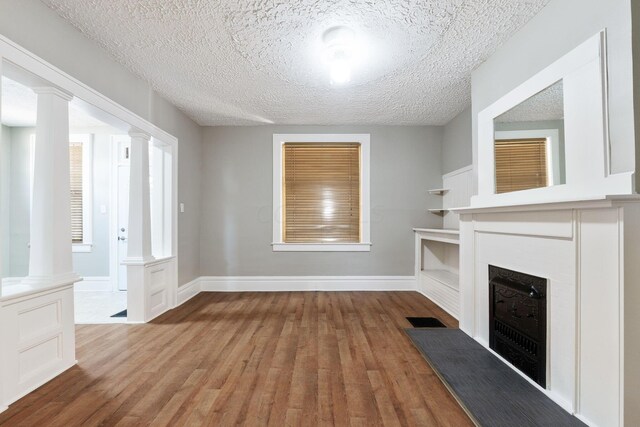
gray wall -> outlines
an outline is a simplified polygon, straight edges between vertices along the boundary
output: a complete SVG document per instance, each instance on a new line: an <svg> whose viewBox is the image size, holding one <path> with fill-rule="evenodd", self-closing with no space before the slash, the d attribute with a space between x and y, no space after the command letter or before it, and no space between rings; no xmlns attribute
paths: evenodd
<svg viewBox="0 0 640 427"><path fill-rule="evenodd" d="M442 164L443 174L445 174L472 164L472 124L471 107L468 107L460 113L448 123L444 126L442 156Z"/></svg>
<svg viewBox="0 0 640 427"><path fill-rule="evenodd" d="M632 15L632 39L633 61L634 96L635 126L636 135L640 135L640 52L640 1L631 1ZM635 157L636 165L640 165L640 149L636 149L636 153ZM640 187L640 173L636 172L636 192Z"/></svg>
<svg viewBox="0 0 640 427"><path fill-rule="evenodd" d="M633 95L630 0L552 0L543 10L493 54L486 62L476 69L472 75L472 94L474 163L476 158L477 136L477 113L601 30L607 27L610 101L610 123L612 172L635 171L635 144Z"/></svg>
<svg viewBox="0 0 640 427"><path fill-rule="evenodd" d="M200 176L199 161L202 139L202 129L180 111L157 94L148 84L119 64L99 46L88 39L38 0L0 0L0 33L86 84L173 135L179 139L179 200L185 203L186 211L178 217L179 283L183 284L198 276L199 225L199 190Z"/></svg>
<svg viewBox="0 0 640 427"><path fill-rule="evenodd" d="M34 132L34 128L10 128L11 138L10 210L10 277L22 277L28 275L29 253L28 245L30 238L30 137Z"/></svg>
<svg viewBox="0 0 640 427"><path fill-rule="evenodd" d="M342 127L261 126L257 127L214 127L205 129L202 157L203 166L201 244L200 268L203 276L336 275L413 275L414 253L413 227L440 227L443 219L426 211L430 207L441 206L441 197L428 195L427 189L441 186L441 127L396 127L390 126ZM272 251L272 137L274 133L371 133L371 238L373 245L369 253L300 253Z"/></svg>
<svg viewBox="0 0 640 427"><path fill-rule="evenodd" d="M10 193L11 189L10 185L11 165L10 157L11 155L11 141L10 128L1 124L0 131L0 227L6 231L10 230ZM0 265L0 277L10 277L10 233L3 234L0 258L2 262Z"/></svg>

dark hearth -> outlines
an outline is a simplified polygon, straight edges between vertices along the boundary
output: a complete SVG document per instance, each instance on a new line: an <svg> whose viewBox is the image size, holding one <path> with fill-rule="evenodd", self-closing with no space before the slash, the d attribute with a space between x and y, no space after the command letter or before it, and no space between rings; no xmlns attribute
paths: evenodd
<svg viewBox="0 0 640 427"><path fill-rule="evenodd" d="M547 280L542 278L489 265L490 329L490 347L517 368L541 386L546 388L546 294Z"/></svg>

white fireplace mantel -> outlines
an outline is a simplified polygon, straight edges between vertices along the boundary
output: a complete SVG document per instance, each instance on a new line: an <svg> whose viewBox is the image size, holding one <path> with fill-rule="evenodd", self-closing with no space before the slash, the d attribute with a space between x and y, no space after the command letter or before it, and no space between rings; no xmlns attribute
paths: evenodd
<svg viewBox="0 0 640 427"><path fill-rule="evenodd" d="M572 199L563 198L561 199L550 199L534 203L514 203L512 202L484 204L477 204L468 207L454 208L449 210L458 214L478 214L508 212L547 211L574 209L587 209L613 207L625 202L640 202L640 194L622 195L596 195Z"/></svg>
<svg viewBox="0 0 640 427"><path fill-rule="evenodd" d="M547 306L546 387L543 391L553 400L588 424L594 426L640 426L640 259L640 196L634 195L634 170L617 170L611 166L611 143L609 131L607 31L603 29L497 99L477 114L476 156L474 164L477 192L471 199L471 207L453 210L460 215L460 328L484 346L489 348L489 299L488 266L493 265L547 279ZM565 181L557 185L505 193L496 192L495 157L496 119L561 80L562 84Z"/></svg>
<svg viewBox="0 0 640 427"><path fill-rule="evenodd" d="M640 253L640 195L624 196L599 196L578 200L557 200L534 204L479 206L456 209L460 216L460 328L489 349L489 302L488 265L494 265L548 279L547 324L547 388L542 390L552 399L590 425L599 426L640 425L640 333Z"/></svg>

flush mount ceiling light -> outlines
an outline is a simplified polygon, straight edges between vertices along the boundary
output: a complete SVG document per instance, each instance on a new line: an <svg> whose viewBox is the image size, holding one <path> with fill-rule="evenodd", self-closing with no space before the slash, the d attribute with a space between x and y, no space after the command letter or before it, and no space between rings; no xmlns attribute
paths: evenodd
<svg viewBox="0 0 640 427"><path fill-rule="evenodd" d="M353 63L355 39L355 33L350 29L343 26L329 28L323 35L323 41L326 58L329 68L331 84L340 85L350 83Z"/></svg>

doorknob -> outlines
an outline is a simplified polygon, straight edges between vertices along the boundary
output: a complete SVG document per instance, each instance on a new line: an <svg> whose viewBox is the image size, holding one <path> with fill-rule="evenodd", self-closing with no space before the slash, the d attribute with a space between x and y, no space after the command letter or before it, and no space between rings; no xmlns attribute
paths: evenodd
<svg viewBox="0 0 640 427"><path fill-rule="evenodd" d="M124 227L120 229L121 232L125 232L125 228Z"/></svg>
<svg viewBox="0 0 640 427"><path fill-rule="evenodd" d="M118 236L118 240L121 241L125 241L126 239L126 237Z"/></svg>

